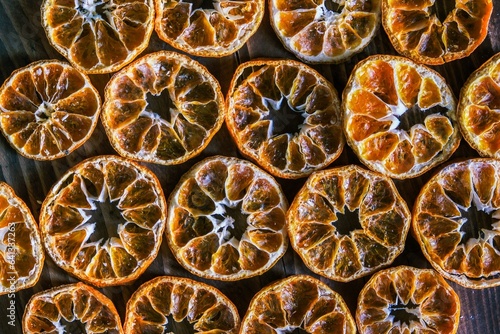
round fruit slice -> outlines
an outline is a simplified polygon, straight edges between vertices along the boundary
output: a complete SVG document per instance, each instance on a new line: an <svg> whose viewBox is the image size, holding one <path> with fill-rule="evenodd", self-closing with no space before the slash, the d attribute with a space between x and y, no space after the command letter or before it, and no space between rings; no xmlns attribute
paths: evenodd
<svg viewBox="0 0 500 334"><path fill-rule="evenodd" d="M143 273L156 256L159 250L166 221L166 201L159 181L150 170L130 160L114 156L97 156L84 161L69 170L65 174L51 189L42 205L40 217L40 227L43 240L47 252L58 266L82 280L99 287L125 284L134 280Z"/></svg>
<svg viewBox="0 0 500 334"><path fill-rule="evenodd" d="M127 303L126 317L124 325L125 332L131 334L154 333L217 333L234 334L238 333L240 322L238 311L233 303L217 289L207 284L185 278L166 276L162 276L147 282L140 286Z"/></svg>
<svg viewBox="0 0 500 334"><path fill-rule="evenodd" d="M156 15L155 24L155 30L161 39L176 48L192 55L207 57L220 57L229 55L240 49L257 30L262 20L265 11L264 0L228 0L206 1L178 0L155 0Z"/></svg>
<svg viewBox="0 0 500 334"><path fill-rule="evenodd" d="M441 64L469 56L483 41L487 35L489 22L493 7L492 0L466 0L446 1L424 0L415 1L399 0L382 0L382 21L384 28L394 47L399 53L421 63L432 65Z"/></svg>
<svg viewBox="0 0 500 334"><path fill-rule="evenodd" d="M478 151L481 156L496 158L500 158L500 54L497 54L484 63L479 69L472 73L462 88L457 111L459 124L463 135L471 147Z"/></svg>
<svg viewBox="0 0 500 334"><path fill-rule="evenodd" d="M425 256L438 272L446 278L466 287L478 289L500 285L500 229L497 212L500 208L500 188L499 179L500 161L486 158L477 158L451 164L444 168L430 179L422 189L415 203L413 219L413 228L415 236L421 247Z"/></svg>
<svg viewBox="0 0 500 334"><path fill-rule="evenodd" d="M172 52L161 51L144 56L114 75L107 85L105 91L105 102L103 107L102 122L111 143L116 151L122 156L138 160L166 165L179 164L199 154L209 143L224 121L224 98L218 82L204 66L186 56Z"/></svg>
<svg viewBox="0 0 500 334"><path fill-rule="evenodd" d="M294 179L303 177L330 164L341 154L345 141L342 131L340 103L334 86L313 69L299 62L288 60L258 60L244 63L238 67L232 79L226 103L227 112L226 121L228 128L240 151L247 157L255 161L273 175L284 178Z"/></svg>
<svg viewBox="0 0 500 334"><path fill-rule="evenodd" d="M167 231L167 239L172 252L180 264L193 273L203 278L232 281L259 275L271 268L285 253L288 243L285 227L285 213L288 207L286 199L279 185L274 178L251 163L235 158L216 156L204 160L192 167L181 179L171 194L169 200Z"/></svg>
<svg viewBox="0 0 500 334"><path fill-rule="evenodd" d="M131 61L147 47L154 27L154 4L152 0L45 0L41 6L42 18L42 24L51 45L68 60L73 66L82 71L90 74L108 73L116 71Z"/></svg>
<svg viewBox="0 0 500 334"><path fill-rule="evenodd" d="M120 318L115 307L110 299L98 291L82 283L77 283L61 286L43 291L32 296L27 305L23 317L23 333L27 334L44 333L99 333L120 334L124 333L122 329Z"/></svg>
<svg viewBox="0 0 500 334"><path fill-rule="evenodd" d="M37 223L26 204L17 196L12 188L4 182L0 182L0 236L2 236L0 246L0 295L7 294L11 294L23 289L29 288L35 285L39 279L42 271L44 260L44 254L40 234Z"/></svg>
<svg viewBox="0 0 500 334"><path fill-rule="evenodd" d="M451 90L443 78L436 72L405 58L387 55L378 55L369 57L355 66L343 93L344 128L349 145L364 164L371 169L396 179L406 179L421 175L449 158L459 146L461 135L456 119L456 100Z"/></svg>
<svg viewBox="0 0 500 334"><path fill-rule="evenodd" d="M392 263L397 256L403 251L411 220L411 214L406 204L399 194L392 180L389 178L354 165L349 165L313 173L293 200L287 215L287 227L292 247L299 255L308 268L318 274L336 281L348 282L372 273Z"/></svg>
<svg viewBox="0 0 500 334"><path fill-rule="evenodd" d="M428 333L451 334L456 333L458 328L460 315L460 301L458 296L455 292L441 276L432 269L419 269L407 266L400 266L381 271L372 276L360 293L356 313L356 320L360 334L379 333Z"/></svg>
<svg viewBox="0 0 500 334"><path fill-rule="evenodd" d="M347 306L341 296L317 279L306 275L294 275L268 285L255 295L250 304L242 323L240 334L264 334L301 332L308 333L339 333L352 334L356 333L356 324Z"/></svg>
<svg viewBox="0 0 500 334"><path fill-rule="evenodd" d="M329 0L269 0L271 22L272 26L283 45L297 57L306 63L338 63L346 60L363 50L372 40L380 24L381 0L353 0L349 1Z"/></svg>
<svg viewBox="0 0 500 334"><path fill-rule="evenodd" d="M88 77L66 63L55 60L46 60L35 62L13 72L0 89L0 124L2 132L12 147L20 154L28 158L39 160L52 160L66 156L85 143L92 133L98 121L101 104L99 93L92 85Z"/></svg>

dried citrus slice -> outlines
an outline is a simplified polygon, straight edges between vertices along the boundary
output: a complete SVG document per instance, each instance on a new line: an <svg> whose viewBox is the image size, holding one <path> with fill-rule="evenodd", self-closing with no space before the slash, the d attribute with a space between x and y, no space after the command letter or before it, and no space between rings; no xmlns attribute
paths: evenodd
<svg viewBox="0 0 500 334"><path fill-rule="evenodd" d="M66 172L50 191L42 205L40 217L40 227L43 241L47 252L58 266L82 280L97 286L106 286L126 284L134 280L145 271L158 253L166 221L166 201L159 181L150 170L132 161L116 156L97 156L83 161Z"/></svg>
<svg viewBox="0 0 500 334"><path fill-rule="evenodd" d="M131 61L147 47L154 27L154 5L153 0L44 0L41 7L43 27L50 43L56 50L69 60L72 65L83 72L95 74L112 72L116 71Z"/></svg>
<svg viewBox="0 0 500 334"><path fill-rule="evenodd" d="M500 189L499 178L500 162L496 160L487 158L477 158L454 163L447 166L434 176L425 184L415 202L413 220L413 227L414 233L426 257L436 270L446 278L466 287L478 289L500 285L500 229L497 212L500 208Z"/></svg>
<svg viewBox="0 0 500 334"><path fill-rule="evenodd" d="M270 0L269 4L272 27L284 46L302 61L309 63L337 63L345 61L355 54L363 50L373 38L380 24L381 0L353 0L349 1L329 0Z"/></svg>
<svg viewBox="0 0 500 334"><path fill-rule="evenodd" d="M420 269L407 266L400 266L380 271L372 276L360 293L356 312L356 320L361 334L376 333L430 333L449 334L456 333L458 328L460 315L460 301L458 296L452 288L438 273L431 269Z"/></svg>
<svg viewBox="0 0 500 334"><path fill-rule="evenodd" d="M66 63L56 60L45 60L32 63L27 66L13 72L0 89L0 124L2 132L14 149L20 154L28 158L39 160L51 160L64 157L82 145L91 135L97 123L101 105L99 93L92 85L88 77Z"/></svg>
<svg viewBox="0 0 500 334"><path fill-rule="evenodd" d="M36 284L41 274L44 260L44 254L39 231L38 226L30 210L21 198L17 196L12 188L4 182L0 182L0 236L2 236L0 247L0 295L7 294L11 294L23 289L30 288Z"/></svg>
<svg viewBox="0 0 500 334"><path fill-rule="evenodd" d="M130 334L151 333L214 333L237 334L240 324L240 320L238 312L234 304L216 288L204 283L185 278L168 276L162 276L151 280L140 286L128 301L124 326L125 332Z"/></svg>
<svg viewBox="0 0 500 334"><path fill-rule="evenodd" d="M352 334L356 333L356 324L343 298L324 283L315 278L305 275L294 275L275 282L265 287L254 296L242 321L241 334L254 334L293 333L298 332L323 334L330 333L339 333Z"/></svg>
<svg viewBox="0 0 500 334"><path fill-rule="evenodd" d="M224 121L224 98L218 82L204 66L186 56L172 52L161 51L144 56L115 74L105 88L105 101L102 114L102 122L111 143L116 151L122 156L142 161L168 165L181 163L199 154L209 143Z"/></svg>
<svg viewBox="0 0 500 334"><path fill-rule="evenodd" d="M380 174L366 170L354 164L313 173L296 196L287 214L287 226L291 244L308 268L318 274L337 281L347 282L372 273L389 264L403 251L407 234L410 227L411 215L408 208L391 179Z"/></svg>
<svg viewBox="0 0 500 334"><path fill-rule="evenodd" d="M285 227L285 213L288 207L286 199L278 183L269 175L253 164L244 160L229 157L215 156L204 160L192 167L181 179L171 194L169 200L167 231L167 239L172 252L180 264L193 273L201 277L220 280L232 281L259 275L270 269L285 253L288 243Z"/></svg>
<svg viewBox="0 0 500 334"><path fill-rule="evenodd" d="M377 55L366 58L355 66L343 93L344 129L346 134L347 142L362 162L371 169L396 179L412 178L421 175L449 158L459 146L461 136L456 117L456 100L451 90L445 81L438 73L423 65L419 65L406 58L387 55Z"/></svg>
<svg viewBox="0 0 500 334"><path fill-rule="evenodd" d="M441 64L469 56L483 41L487 35L489 22L493 7L492 0L464 0L446 1L424 0L413 1L401 0L382 0L382 24L394 47L399 53L421 63L433 65Z"/></svg>
<svg viewBox="0 0 500 334"><path fill-rule="evenodd" d="M23 317L23 333L27 334L44 333L99 333L120 334L124 333L122 329L120 318L115 307L110 299L103 294L87 285L80 283L57 286L56 287L33 295L26 306Z"/></svg>
<svg viewBox="0 0 500 334"><path fill-rule="evenodd" d="M155 0L155 6L156 10L155 29L160 38L174 47L192 55L208 57L220 57L229 55L240 49L257 30L262 20L265 11L264 0L228 0L206 1L178 0Z"/></svg>
<svg viewBox="0 0 500 334"><path fill-rule="evenodd" d="M284 178L298 178L303 177L330 164L341 154L345 141L342 131L340 103L334 86L312 68L299 62L284 60L260 60L250 61L240 65L233 76L226 101L227 112L226 123L240 151L246 156L255 161L273 175Z"/></svg>
<svg viewBox="0 0 500 334"><path fill-rule="evenodd" d="M482 156L496 158L500 158L500 58L500 54L496 54L482 65L479 69L472 73L462 88L459 100L457 112L459 124L463 135L471 147L478 151Z"/></svg>

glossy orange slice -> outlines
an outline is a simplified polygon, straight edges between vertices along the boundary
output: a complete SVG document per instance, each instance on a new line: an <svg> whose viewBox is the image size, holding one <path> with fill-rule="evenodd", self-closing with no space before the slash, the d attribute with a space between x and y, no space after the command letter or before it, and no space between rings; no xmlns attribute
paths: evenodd
<svg viewBox="0 0 500 334"><path fill-rule="evenodd" d="M128 301L124 326L125 332L129 334L156 333L214 333L237 334L240 324L240 317L234 304L223 294L217 289L208 284L181 277L163 276L151 280L141 285Z"/></svg>
<svg viewBox="0 0 500 334"><path fill-rule="evenodd" d="M226 101L227 114L226 121L228 128L240 151L275 176L292 179L303 177L330 164L341 154L345 141L342 131L340 101L333 85L312 68L297 61L283 60L255 60L241 64L237 69L232 79Z"/></svg>
<svg viewBox="0 0 500 334"><path fill-rule="evenodd" d="M102 121L109 139L115 150L121 155L132 159L166 165L179 164L199 154L209 143L224 121L224 98L217 80L204 66L186 56L174 52L160 51L144 56L115 74L106 86L102 117Z"/></svg>
<svg viewBox="0 0 500 334"><path fill-rule="evenodd" d="M204 160L192 167L181 179L171 194L169 200L167 231L167 240L172 252L180 264L192 273L205 278L232 281L259 275L270 269L285 253L288 243L285 227L285 215L288 205L280 186L273 177L251 163L241 159L219 156L215 156Z"/></svg>
<svg viewBox="0 0 500 334"><path fill-rule="evenodd" d="M456 100L451 90L445 81L438 73L423 65L417 64L406 58L387 55L375 55L367 58L356 65L343 92L344 129L346 134L347 142L359 158L361 162L371 169L396 179L406 179L418 176L450 158L459 145L461 136L456 117Z"/></svg>
<svg viewBox="0 0 500 334"><path fill-rule="evenodd" d="M99 287L125 284L133 281L143 273L156 256L159 250L166 221L166 201L159 181L149 169L127 159L116 156L97 156L88 159L69 169L51 189L42 205L40 216L40 227L46 251L57 265L71 274L82 280Z"/></svg>
<svg viewBox="0 0 500 334"><path fill-rule="evenodd" d="M399 194L392 180L378 173L366 170L354 164L313 173L296 196L287 213L287 227L292 247L299 255L310 270L331 280L346 282L368 275L392 263L397 256L403 251L411 220L410 212L405 202Z"/></svg>
<svg viewBox="0 0 500 334"><path fill-rule="evenodd" d="M101 105L99 93L92 85L89 77L65 63L57 60L45 60L36 62L13 72L0 89L0 126L3 134L14 149L20 154L28 158L39 160L53 160L66 156L85 143L92 133L97 124Z"/></svg>

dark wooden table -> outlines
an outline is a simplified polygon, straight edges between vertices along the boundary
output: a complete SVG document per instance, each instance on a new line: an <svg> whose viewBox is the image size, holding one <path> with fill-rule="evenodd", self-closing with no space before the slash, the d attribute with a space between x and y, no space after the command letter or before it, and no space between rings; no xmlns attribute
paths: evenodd
<svg viewBox="0 0 500 334"><path fill-rule="evenodd" d="M151 278L162 275L173 275L193 278L216 286L235 302L242 317L253 295L265 285L284 277L297 273L308 274L319 278L341 294L354 314L357 297L367 278L363 278L349 283L338 283L315 275L305 267L298 256L290 248L282 259L268 272L258 277L229 283L201 279L194 276L182 268L173 257L164 241L159 255L145 273L133 285L100 289L113 300L121 316L124 316L126 302L138 286ZM38 162L19 156L9 145L4 137L0 135L0 181L6 181L28 205L36 218L39 214L41 204L50 188L66 170L86 158L103 154L115 154L109 143L100 123L89 141L67 157L52 162ZM0 0L0 84L16 69L25 66L34 61L44 59L64 59L50 45L40 23L40 10L41 0ZM225 94L234 70L239 63L260 57L293 58L282 46L272 30L267 12L259 30L240 51L233 55L219 59L195 58L206 66L220 81ZM500 287L481 290L472 290L450 283L460 296L462 306L459 333L476 333L487 334L500 333ZM457 97L461 87L471 72L500 50L500 2L494 1L499 5L495 9L489 26L490 32L485 41L470 57L434 68L446 78ZM25 306L33 294L52 287L76 281L53 263L50 259L46 259L41 278L35 287L18 292L15 296L16 318L15 327L8 326L7 308L11 300L6 296L0 297L0 333L21 333L21 321ZM223 127L200 156L181 165L170 167L146 164L159 178L167 196L184 172L196 162L205 157L217 154L239 156L236 147L232 145L227 129ZM396 54L381 27L376 37L364 51L343 64L315 66L341 93L354 65L371 54ZM404 253L396 259L394 265L405 264L423 268L430 267L414 239L409 235ZM404 181L396 181L399 190L411 208L420 189L433 171L418 178ZM293 181L279 180L290 202L305 180ZM352 151L346 146L341 156L331 166L338 166L359 162ZM174 50L153 34L148 48L144 53L165 49ZM474 157L478 154L463 141L453 158ZM94 75L91 80L101 93L110 75Z"/></svg>

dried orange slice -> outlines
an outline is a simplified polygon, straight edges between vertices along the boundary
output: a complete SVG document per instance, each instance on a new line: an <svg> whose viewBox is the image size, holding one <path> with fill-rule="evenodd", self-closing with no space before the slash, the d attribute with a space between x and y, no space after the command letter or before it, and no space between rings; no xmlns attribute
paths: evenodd
<svg viewBox="0 0 500 334"><path fill-rule="evenodd" d="M318 279L305 275L294 275L275 282L265 287L254 296L242 321L241 334L264 334L301 332L308 333L339 333L352 334L356 333L356 323L342 297Z"/></svg>
<svg viewBox="0 0 500 334"><path fill-rule="evenodd" d="M500 54L496 54L482 65L481 67L471 74L462 88L459 100L457 112L460 128L464 137L472 148L473 147L482 156L496 158L500 158L500 58Z"/></svg>
<svg viewBox="0 0 500 334"><path fill-rule="evenodd" d="M182 277L162 276L151 280L140 286L128 301L124 326L125 332L130 334L151 333L217 333L234 334L238 333L240 322L238 311L233 303L217 289L207 284Z"/></svg>
<svg viewBox="0 0 500 334"><path fill-rule="evenodd" d="M330 164L341 154L345 141L342 131L340 103L334 86L312 68L299 62L284 60L260 60L250 61L240 65L233 76L226 101L226 124L240 151L247 157L255 161L274 176L296 179L307 175Z"/></svg>
<svg viewBox="0 0 500 334"><path fill-rule="evenodd" d="M413 1L401 0L382 0L382 20L383 26L395 49L401 54L421 63L432 65L441 64L469 56L484 40L488 32L488 25L493 8L492 0L464 0L446 1L424 0Z"/></svg>
<svg viewBox="0 0 500 334"><path fill-rule="evenodd" d="M97 74L115 72L138 56L148 45L154 26L154 5L153 0L122 0L118 1L98 0L44 0L41 7L43 27L51 45L69 61L76 68L86 73Z"/></svg>
<svg viewBox="0 0 500 334"><path fill-rule="evenodd" d="M405 202L399 194L392 180L380 174L366 170L354 164L313 173L296 196L287 214L287 226L291 244L308 268L318 274L336 281L348 282L372 273L392 263L397 256L403 251L411 220L411 214Z"/></svg>
<svg viewBox="0 0 500 334"><path fill-rule="evenodd" d="M228 0L206 1L178 0L155 0L156 15L155 24L155 30L160 38L174 47L195 56L212 57L220 57L229 55L240 49L257 30L262 20L265 11L264 0Z"/></svg>
<svg viewBox="0 0 500 334"><path fill-rule="evenodd" d="M499 178L500 162L496 160L487 158L477 158L454 163L447 166L434 176L425 184L416 200L413 212L413 228L415 236L420 245L425 256L438 272L446 278L466 287L478 289L500 285L500 229L497 212L500 207L500 191Z"/></svg>
<svg viewBox="0 0 500 334"><path fill-rule="evenodd" d="M259 275L270 269L285 253L288 243L285 227L285 213L288 207L287 201L279 185L274 178L253 164L244 160L229 157L215 156L204 160L192 167L181 179L169 197L168 221L166 231L168 243L178 262L192 273L205 278L232 281Z"/></svg>
<svg viewBox="0 0 500 334"><path fill-rule="evenodd" d="M31 297L24 312L23 319L23 333L27 334L44 333L99 333L120 334L124 333L121 325L121 321L115 307L110 299L103 294L87 285L80 283L75 283L56 287L36 294Z"/></svg>
<svg viewBox="0 0 500 334"><path fill-rule="evenodd" d="M150 170L130 160L114 156L97 156L83 161L66 172L50 191L42 205L40 217L40 228L46 251L57 265L82 280L99 287L125 284L134 280L143 273L156 256L159 250L166 221L166 201L159 181Z"/></svg>
<svg viewBox="0 0 500 334"><path fill-rule="evenodd" d="M376 333L429 333L452 334L457 332L460 316L460 301L458 296L449 284L437 273L431 269L420 269L407 266L401 266L380 271L372 276L360 293L356 312L356 320L361 334Z"/></svg>
<svg viewBox="0 0 500 334"><path fill-rule="evenodd" d="M381 0L353 0L349 1L327 0L270 0L269 4L272 27L284 46L302 61L309 63L337 63L345 61L357 53L361 52L372 40L380 24Z"/></svg>
<svg viewBox="0 0 500 334"><path fill-rule="evenodd" d="M57 60L45 60L32 63L27 66L13 72L0 89L0 124L2 132L13 148L20 154L28 158L39 160L52 160L66 156L85 143L92 133L97 124L101 105L99 93L92 85L90 79L84 74L75 69L68 64Z"/></svg>
<svg viewBox="0 0 500 334"><path fill-rule="evenodd" d="M377 55L366 58L355 66L343 93L344 129L346 134L347 142L362 162L371 169L396 179L406 179L421 175L449 158L459 146L461 136L456 117L456 100L451 90L445 81L438 73L423 65L419 65L406 58L387 55Z"/></svg>
<svg viewBox="0 0 500 334"><path fill-rule="evenodd" d="M209 143L224 121L224 98L217 80L204 66L186 56L172 52L161 51L144 56L115 74L105 88L105 101L102 114L102 121L109 139L115 150L122 156L138 160L166 165L179 164L199 154Z"/></svg>
<svg viewBox="0 0 500 334"><path fill-rule="evenodd" d="M2 236L0 247L0 295L7 294L12 294L20 290L32 287L37 283L42 271L44 260L44 253L38 226L30 210L21 198L17 196L12 188L4 182L0 182L0 236Z"/></svg>

